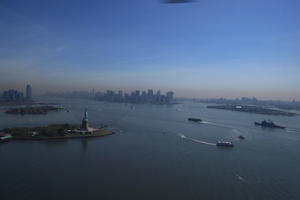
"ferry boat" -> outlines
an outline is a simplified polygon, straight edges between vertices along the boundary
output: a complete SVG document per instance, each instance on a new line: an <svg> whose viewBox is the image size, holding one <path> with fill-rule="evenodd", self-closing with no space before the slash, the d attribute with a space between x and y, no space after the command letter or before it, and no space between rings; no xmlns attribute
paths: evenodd
<svg viewBox="0 0 300 200"><path fill-rule="evenodd" d="M8 134L7 135L1 136L0 139L0 143L7 141L12 138L12 136Z"/></svg>
<svg viewBox="0 0 300 200"><path fill-rule="evenodd" d="M219 140L216 144L216 146L223 147L234 147L234 144L230 142L220 141Z"/></svg>

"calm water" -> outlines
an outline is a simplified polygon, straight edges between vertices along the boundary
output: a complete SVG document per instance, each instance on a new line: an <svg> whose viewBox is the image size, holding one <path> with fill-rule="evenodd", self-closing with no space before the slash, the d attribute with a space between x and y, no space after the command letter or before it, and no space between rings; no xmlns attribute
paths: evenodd
<svg viewBox="0 0 300 200"><path fill-rule="evenodd" d="M42 116L23 116L5 115L1 110L0 115L0 128L8 127L45 125L51 123L79 123L82 118L84 107L88 107L90 123L94 127L105 123L117 130L117 134L103 138L50 141L12 141L0 144L0 188L1 200L12 199L150 199L204 199L209 200L218 199L268 199L277 200L300 199L300 117L286 117L268 116L219 110L206 109L204 104L186 102L182 104L170 106L144 105L134 105L132 110L130 105L105 103L84 100L50 99L68 108L70 112L63 111ZM254 126L252 122L261 120L266 118L290 127L286 130L269 130ZM232 149L221 149L209 144L215 143L219 140L232 141L236 146ZM186 121L188 117L200 117L206 121L201 124ZM236 138L241 134L247 137L241 141Z"/></svg>

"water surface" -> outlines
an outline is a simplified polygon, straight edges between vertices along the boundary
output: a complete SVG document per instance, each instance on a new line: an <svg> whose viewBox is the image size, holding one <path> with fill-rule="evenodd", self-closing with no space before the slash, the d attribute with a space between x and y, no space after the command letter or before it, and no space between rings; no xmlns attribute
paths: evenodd
<svg viewBox="0 0 300 200"><path fill-rule="evenodd" d="M50 102L55 102L67 108L70 112L54 112L47 115L37 116L24 116L10 115L0 112L0 128L22 126L35 126L46 125L50 123L80 123L84 109L88 108L90 124L97 127L105 123L115 130L117 134L101 138L62 140L54 141L11 141L7 143L0 144L1 170L0 187L1 199L109 199L240 199L283 199L300 199L300 167L300 117L290 117L270 116L211 109L206 109L205 104L186 102L176 105L133 105L82 100L58 99L53 98ZM254 126L253 122L272 118L276 123L290 127L286 130L272 130ZM232 141L236 146L232 149L217 148L214 144L219 140ZM187 117L200 117L206 121L203 123L195 123L187 121ZM237 139L239 135L243 135L247 138L243 140Z"/></svg>

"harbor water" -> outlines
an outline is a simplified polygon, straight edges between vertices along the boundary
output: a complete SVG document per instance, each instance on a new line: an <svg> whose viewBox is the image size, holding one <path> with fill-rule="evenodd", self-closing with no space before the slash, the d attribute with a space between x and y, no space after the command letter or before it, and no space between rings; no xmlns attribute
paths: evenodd
<svg viewBox="0 0 300 200"><path fill-rule="evenodd" d="M270 116L213 109L207 109L205 104L189 102L172 105L135 105L120 103L109 103L76 99L51 98L46 100L63 106L66 110L50 113L46 115L8 115L3 112L4 107L0 112L0 129L8 127L39 126L55 123L81 123L84 110L88 109L90 126L99 127L104 124L117 133L107 137L99 138L46 141L11 141L0 144L0 188L1 200L40 199L48 200L53 199L164 199L180 200L185 199L190 200L197 199L215 200L219 199L254 200L264 199L277 200L283 200L300 199L300 117ZM254 121L261 121L265 119L271 119L276 123L287 127L287 129L271 129L254 126ZM220 148L215 145L219 140L232 142L235 146L231 148ZM189 117L200 118L204 121L200 123L187 121ZM239 140L238 135L243 135L245 139Z"/></svg>

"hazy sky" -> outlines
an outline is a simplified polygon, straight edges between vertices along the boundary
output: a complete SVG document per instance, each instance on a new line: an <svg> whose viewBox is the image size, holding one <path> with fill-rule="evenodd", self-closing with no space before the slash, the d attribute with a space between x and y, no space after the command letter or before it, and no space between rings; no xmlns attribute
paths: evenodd
<svg viewBox="0 0 300 200"><path fill-rule="evenodd" d="M8 88L23 89L27 83L31 83L35 92L92 89L98 90L109 89L148 89L174 90L176 96L199 97L228 97L253 96L266 99L300 99L300 0L198 0L194 3L180 4L162 4L160 0L93 0L86 1L66 0L32 1L0 0L0 91Z"/></svg>

